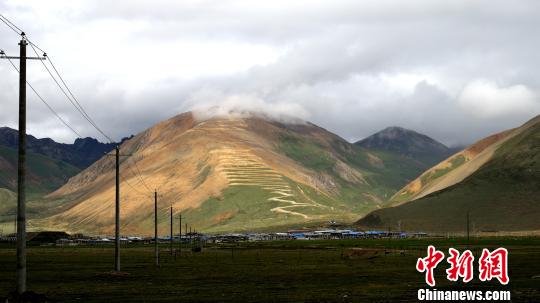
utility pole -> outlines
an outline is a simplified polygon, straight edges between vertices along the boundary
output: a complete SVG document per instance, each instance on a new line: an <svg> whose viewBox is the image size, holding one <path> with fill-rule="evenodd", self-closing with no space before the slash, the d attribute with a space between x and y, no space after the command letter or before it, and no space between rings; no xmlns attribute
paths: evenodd
<svg viewBox="0 0 540 303"><path fill-rule="evenodd" d="M17 291L20 295L26 291L27 276L26 265L26 209L25 205L26 153L26 48L27 42L23 34L20 44L19 91L19 124L18 165L18 179L17 220Z"/></svg>
<svg viewBox="0 0 540 303"><path fill-rule="evenodd" d="M156 266L159 266L159 258L158 239L158 228L157 205L157 189L155 192L154 198L155 197L154 217L155 233L154 232L155 248L155 258Z"/></svg>
<svg viewBox="0 0 540 303"><path fill-rule="evenodd" d="M115 190L115 271L118 272L120 271L120 213L120 206L119 202L120 198L119 191L120 193L119 170L119 148L120 147L116 146L115 151L115 168L116 174L115 179L116 183Z"/></svg>
<svg viewBox="0 0 540 303"><path fill-rule="evenodd" d="M17 218L16 229L17 236L16 259L16 273L17 293L21 294L25 292L27 288L27 270L26 265L27 261L26 254L26 210L25 203L26 171L26 82L26 59L41 60L45 60L45 53L43 57L26 57L26 47L28 43L24 32L22 32L19 44L20 48L20 53L19 57L6 56L2 50L0 53L0 58L5 59L19 59L19 118L18 141L18 167L17 190Z"/></svg>
<svg viewBox="0 0 540 303"><path fill-rule="evenodd" d="M171 204L170 211L170 254L173 255L173 208Z"/></svg>
<svg viewBox="0 0 540 303"><path fill-rule="evenodd" d="M115 146L115 173L116 171L115 179L115 271L119 273L121 268L120 265L120 161L120 157L128 157L132 155L121 155L120 152L119 146ZM109 156L113 155L107 154Z"/></svg>
<svg viewBox="0 0 540 303"><path fill-rule="evenodd" d="M181 256L182 237L182 216L180 212L179 217L179 256Z"/></svg>

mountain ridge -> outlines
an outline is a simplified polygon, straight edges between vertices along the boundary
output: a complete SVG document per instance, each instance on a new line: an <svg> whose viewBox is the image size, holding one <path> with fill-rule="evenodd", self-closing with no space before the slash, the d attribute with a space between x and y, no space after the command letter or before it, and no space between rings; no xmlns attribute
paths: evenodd
<svg viewBox="0 0 540 303"><path fill-rule="evenodd" d="M540 123L540 115L519 126L487 137L481 140L437 165L406 186L395 195L390 207L372 212L358 221L357 225L372 228L376 227L401 226L410 230L441 231L464 231L466 213L469 212L476 230L491 230L514 231L539 230L540 204L538 199L540 193Z"/></svg>
<svg viewBox="0 0 540 303"><path fill-rule="evenodd" d="M381 207L388 198L419 172L413 160L389 153L374 152L352 144L325 129L308 122L291 124L258 117L212 118L201 121L188 112L160 122L123 143L120 150L133 156L122 160L121 169L123 176L121 195L123 201L130 201L121 210L125 232L150 233L154 216L145 208L152 201L151 190L157 188L162 195L158 202L160 210L159 217L166 221L171 203L177 215L181 211L198 230L213 231L251 230L266 227L323 222L334 219L351 222L360 214ZM111 231L113 219L111 212L114 194L113 165L110 159L102 158L69 181L61 188L48 196L44 202L56 206L36 221L36 226L56 226L64 229L97 233ZM134 172L139 170L143 180Z"/></svg>
<svg viewBox="0 0 540 303"><path fill-rule="evenodd" d="M100 143L97 139L89 137L83 138L76 138L72 144L59 143L50 138L37 138L27 133L27 151L42 155L57 160L65 162L81 169L84 169L101 157L105 153L111 151L118 143ZM0 145L14 149L18 149L18 130L7 127L0 127ZM124 141L129 138L123 138L120 143Z"/></svg>
<svg viewBox="0 0 540 303"><path fill-rule="evenodd" d="M430 167L448 156L452 155L452 149L430 137L412 130L397 126L390 126L374 134L356 142L353 144L370 149L386 151L398 153L402 155L416 160L426 168Z"/></svg>

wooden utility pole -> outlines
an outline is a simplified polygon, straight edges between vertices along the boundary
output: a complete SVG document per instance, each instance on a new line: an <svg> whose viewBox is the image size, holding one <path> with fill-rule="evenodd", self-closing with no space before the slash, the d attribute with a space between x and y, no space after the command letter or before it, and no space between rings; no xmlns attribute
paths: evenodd
<svg viewBox="0 0 540 303"><path fill-rule="evenodd" d="M181 256L182 237L182 216L180 212L179 217L179 255Z"/></svg>
<svg viewBox="0 0 540 303"><path fill-rule="evenodd" d="M192 251L193 247L193 239L192 228L190 225L189 230L189 234L190 248Z"/></svg>
<svg viewBox="0 0 540 303"><path fill-rule="evenodd" d="M155 193L154 197L155 197L154 217L155 233L154 232L155 248L155 258L156 266L159 266L159 257L158 238L158 225L157 206L157 191L155 191Z"/></svg>
<svg viewBox="0 0 540 303"><path fill-rule="evenodd" d="M121 269L120 262L120 157L128 157L132 155L121 155L119 146L116 146L115 149L115 183L115 265L114 270L119 273ZM109 156L113 155L107 154Z"/></svg>
<svg viewBox="0 0 540 303"><path fill-rule="evenodd" d="M171 204L170 211L170 254L173 255L173 208Z"/></svg>
<svg viewBox="0 0 540 303"><path fill-rule="evenodd" d="M4 52L0 52L0 58L5 59L19 59L19 118L18 141L18 156L17 199L17 215L16 230L17 236L16 259L16 290L18 294L24 293L27 288L27 269L26 265L27 261L26 254L26 209L25 204L26 172L26 83L26 59L45 60L45 57L26 57L26 47L28 43L24 32L22 32L19 44L20 48L20 53L19 57L6 56Z"/></svg>
<svg viewBox="0 0 540 303"><path fill-rule="evenodd" d="M26 47L27 43L24 34L19 44L20 48L19 87L19 124L18 161L18 179L17 220L17 291L20 295L26 291L27 274L26 263L26 219L25 196L26 162Z"/></svg>
<svg viewBox="0 0 540 303"><path fill-rule="evenodd" d="M115 179L116 183L115 192L115 271L118 272L120 271L120 212L120 196L119 161L119 148L120 147L116 146L115 151L115 168L116 174Z"/></svg>

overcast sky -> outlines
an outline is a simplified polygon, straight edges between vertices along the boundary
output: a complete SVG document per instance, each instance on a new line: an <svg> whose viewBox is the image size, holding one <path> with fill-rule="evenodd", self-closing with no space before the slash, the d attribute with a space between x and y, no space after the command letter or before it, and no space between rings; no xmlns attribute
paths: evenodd
<svg viewBox="0 0 540 303"><path fill-rule="evenodd" d="M30 39L48 53L80 102L99 125L116 139L139 132L164 119L193 108L218 105L224 108L266 111L275 116L286 114L309 120L351 141L362 138L388 126L397 125L424 133L448 145L471 143L489 134L520 125L540 112L540 17L540 1L459 1L400 1L313 1L229 1L225 0L207 1L84 1L0 0L0 12L26 31ZM58 112L81 134L104 140L78 114L54 84L40 62L29 62L28 79ZM72 142L75 136L55 118L29 90L29 133L63 142ZM6 60L0 60L0 124L17 128L17 74ZM0 23L0 48L11 54L18 54L18 36Z"/></svg>

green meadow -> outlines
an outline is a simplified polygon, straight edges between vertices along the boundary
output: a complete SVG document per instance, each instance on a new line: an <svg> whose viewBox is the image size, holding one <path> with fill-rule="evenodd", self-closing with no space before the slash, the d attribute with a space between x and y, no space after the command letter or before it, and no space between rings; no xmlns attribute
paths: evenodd
<svg viewBox="0 0 540 303"><path fill-rule="evenodd" d="M476 276L470 283L448 282L445 278L446 262L442 262L436 270L437 290L510 290L514 301L540 301L540 238L471 238L469 242L464 238L452 239L378 239L302 241L298 240L208 245L199 253L191 253L186 246L181 255L171 255L167 244L160 245L160 267L155 266L153 245L125 245L122 250L122 273L112 273L114 250L112 246L94 247L47 247L31 246L28 253L28 288L58 302L243 302L404 302L416 300L417 290L426 287L423 274L415 271L416 258L425 257L427 245L432 244L447 254L448 246L462 250L468 247L478 259L482 248L506 247L510 251L509 262L510 284L504 287L495 281L481 283ZM15 250L13 246L5 245L0 248L0 297L7 294L15 288Z"/></svg>

